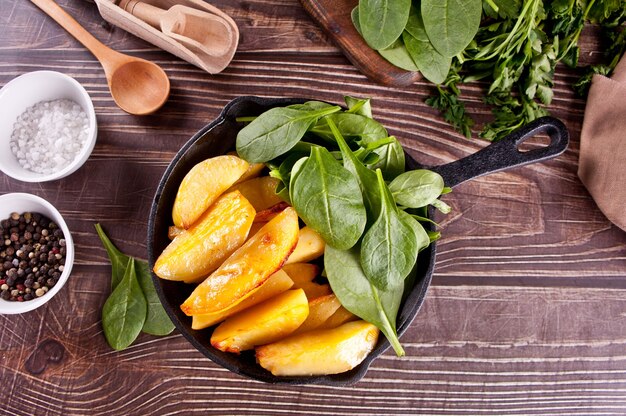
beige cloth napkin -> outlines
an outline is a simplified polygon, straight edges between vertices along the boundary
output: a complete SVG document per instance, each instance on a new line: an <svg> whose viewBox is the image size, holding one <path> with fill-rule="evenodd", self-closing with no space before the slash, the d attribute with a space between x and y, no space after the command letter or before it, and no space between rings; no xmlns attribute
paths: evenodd
<svg viewBox="0 0 626 416"><path fill-rule="evenodd" d="M590 193L600 209L611 222L626 231L626 54L615 69L611 78L599 75L594 75L587 101L581 135L580 153L578 175Z"/></svg>

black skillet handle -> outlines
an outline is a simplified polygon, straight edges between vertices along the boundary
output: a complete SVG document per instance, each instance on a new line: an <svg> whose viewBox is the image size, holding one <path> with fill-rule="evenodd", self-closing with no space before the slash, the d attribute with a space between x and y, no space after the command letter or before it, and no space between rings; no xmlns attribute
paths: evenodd
<svg viewBox="0 0 626 416"><path fill-rule="evenodd" d="M444 179L446 186L453 187L471 179L488 174L532 163L548 160L562 154L567 148L569 141L569 134L564 124L559 120L552 117L542 117L532 122L512 133L500 141L495 142L475 153L457 161L431 168L429 169L440 174ZM550 145L524 152L519 150L518 146L526 140L540 133L548 133L550 140Z"/></svg>

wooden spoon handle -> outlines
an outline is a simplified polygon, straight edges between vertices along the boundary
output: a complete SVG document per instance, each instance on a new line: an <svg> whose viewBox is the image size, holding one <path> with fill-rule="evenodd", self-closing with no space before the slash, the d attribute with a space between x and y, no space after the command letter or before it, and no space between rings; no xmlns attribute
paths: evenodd
<svg viewBox="0 0 626 416"><path fill-rule="evenodd" d="M161 28L161 20L168 11L137 0L122 0L119 6L129 13L150 25L160 30Z"/></svg>
<svg viewBox="0 0 626 416"><path fill-rule="evenodd" d="M81 43L98 59L103 66L106 72L108 72L107 63L117 59L117 53L103 44L92 35L85 29L72 17L66 12L56 3L52 0L30 0L53 19Z"/></svg>

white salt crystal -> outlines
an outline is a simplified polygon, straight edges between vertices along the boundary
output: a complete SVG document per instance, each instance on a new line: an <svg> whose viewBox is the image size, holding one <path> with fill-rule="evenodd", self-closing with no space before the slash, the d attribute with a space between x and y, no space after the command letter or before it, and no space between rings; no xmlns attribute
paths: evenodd
<svg viewBox="0 0 626 416"><path fill-rule="evenodd" d="M87 115L78 104L73 101L64 99L41 102L25 110L17 119L12 131L10 146L12 152L22 167L37 173L48 174L62 170L76 158L84 146L87 138L89 123Z"/></svg>

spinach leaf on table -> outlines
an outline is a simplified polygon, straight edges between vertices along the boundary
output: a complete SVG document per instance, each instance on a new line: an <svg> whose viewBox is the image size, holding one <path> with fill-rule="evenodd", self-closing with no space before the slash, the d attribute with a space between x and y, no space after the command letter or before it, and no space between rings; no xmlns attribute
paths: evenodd
<svg viewBox="0 0 626 416"><path fill-rule="evenodd" d="M142 260L135 259L123 253L113 244L99 224L95 224L95 228L100 239L107 252L111 263L112 270L111 283L113 293L128 271L131 259L133 265L135 277L140 286L141 296L146 302L147 309L145 319L141 330L146 333L153 335L166 335L172 332L175 327L164 309L159 299L154 286L149 268L148 263ZM103 312L103 323L104 321L104 310Z"/></svg>
<svg viewBox="0 0 626 416"><path fill-rule="evenodd" d="M378 289L386 289L391 286L401 285L415 264L419 249L415 231L401 215L382 176L381 171L377 169L377 187L380 197L380 206L378 218L364 234L361 244L361 265L366 276Z"/></svg>
<svg viewBox="0 0 626 416"><path fill-rule="evenodd" d="M311 125L324 116L338 111L342 108L336 106L312 110L299 110L291 108L281 107L273 108L263 113L239 131L236 140L236 149L239 156L251 163L262 163L267 162L287 152L300 141Z"/></svg>
<svg viewBox="0 0 626 416"><path fill-rule="evenodd" d="M345 308L357 316L375 325L384 333L398 356L406 355L401 345L396 332L396 320L404 290L404 285L390 285L384 290L377 289L367 278L362 270L360 255L361 249L358 244L349 250L339 250L327 244L324 255L324 266L329 283L334 293Z"/></svg>
<svg viewBox="0 0 626 416"><path fill-rule="evenodd" d="M322 147L312 147L310 157L297 161L292 171L289 191L292 204L305 223L320 234L328 245L341 249L346 249L352 247L362 235L367 220L361 192L356 178L333 157L328 150Z"/></svg>
<svg viewBox="0 0 626 416"><path fill-rule="evenodd" d="M95 228L100 239L107 252L112 267L111 280L111 290L113 291L117 286L124 276L129 259L129 256L125 255L115 247L103 230L100 224L96 224Z"/></svg>
<svg viewBox="0 0 626 416"><path fill-rule="evenodd" d="M423 19L425 30L429 39L437 51L442 55L450 58L462 52L472 40L476 34L480 25L482 10L482 0L421 0L421 12Z"/></svg>
<svg viewBox="0 0 626 416"><path fill-rule="evenodd" d="M438 173L428 170L422 169L418 169L403 173L397 177L389 184L389 188L396 202L400 205L411 208L419 208L431 204L441 195L444 188L444 180Z"/></svg>
<svg viewBox="0 0 626 416"><path fill-rule="evenodd" d="M400 37L407 21L411 4L411 0L359 0L358 13L359 25L362 35L365 40L372 48L377 50L387 48Z"/></svg>
<svg viewBox="0 0 626 416"><path fill-rule="evenodd" d="M147 303L147 312L145 321L141 331L149 334L159 336L168 335L173 331L175 327L164 308L155 289L148 263L145 261L135 259L135 268L138 281Z"/></svg>
<svg viewBox="0 0 626 416"><path fill-rule="evenodd" d="M110 346L117 350L121 350L132 344L141 331L146 319L147 307L147 303L136 277L134 259L129 258L124 275L122 279L106 301L102 311L102 323L105 336Z"/></svg>

